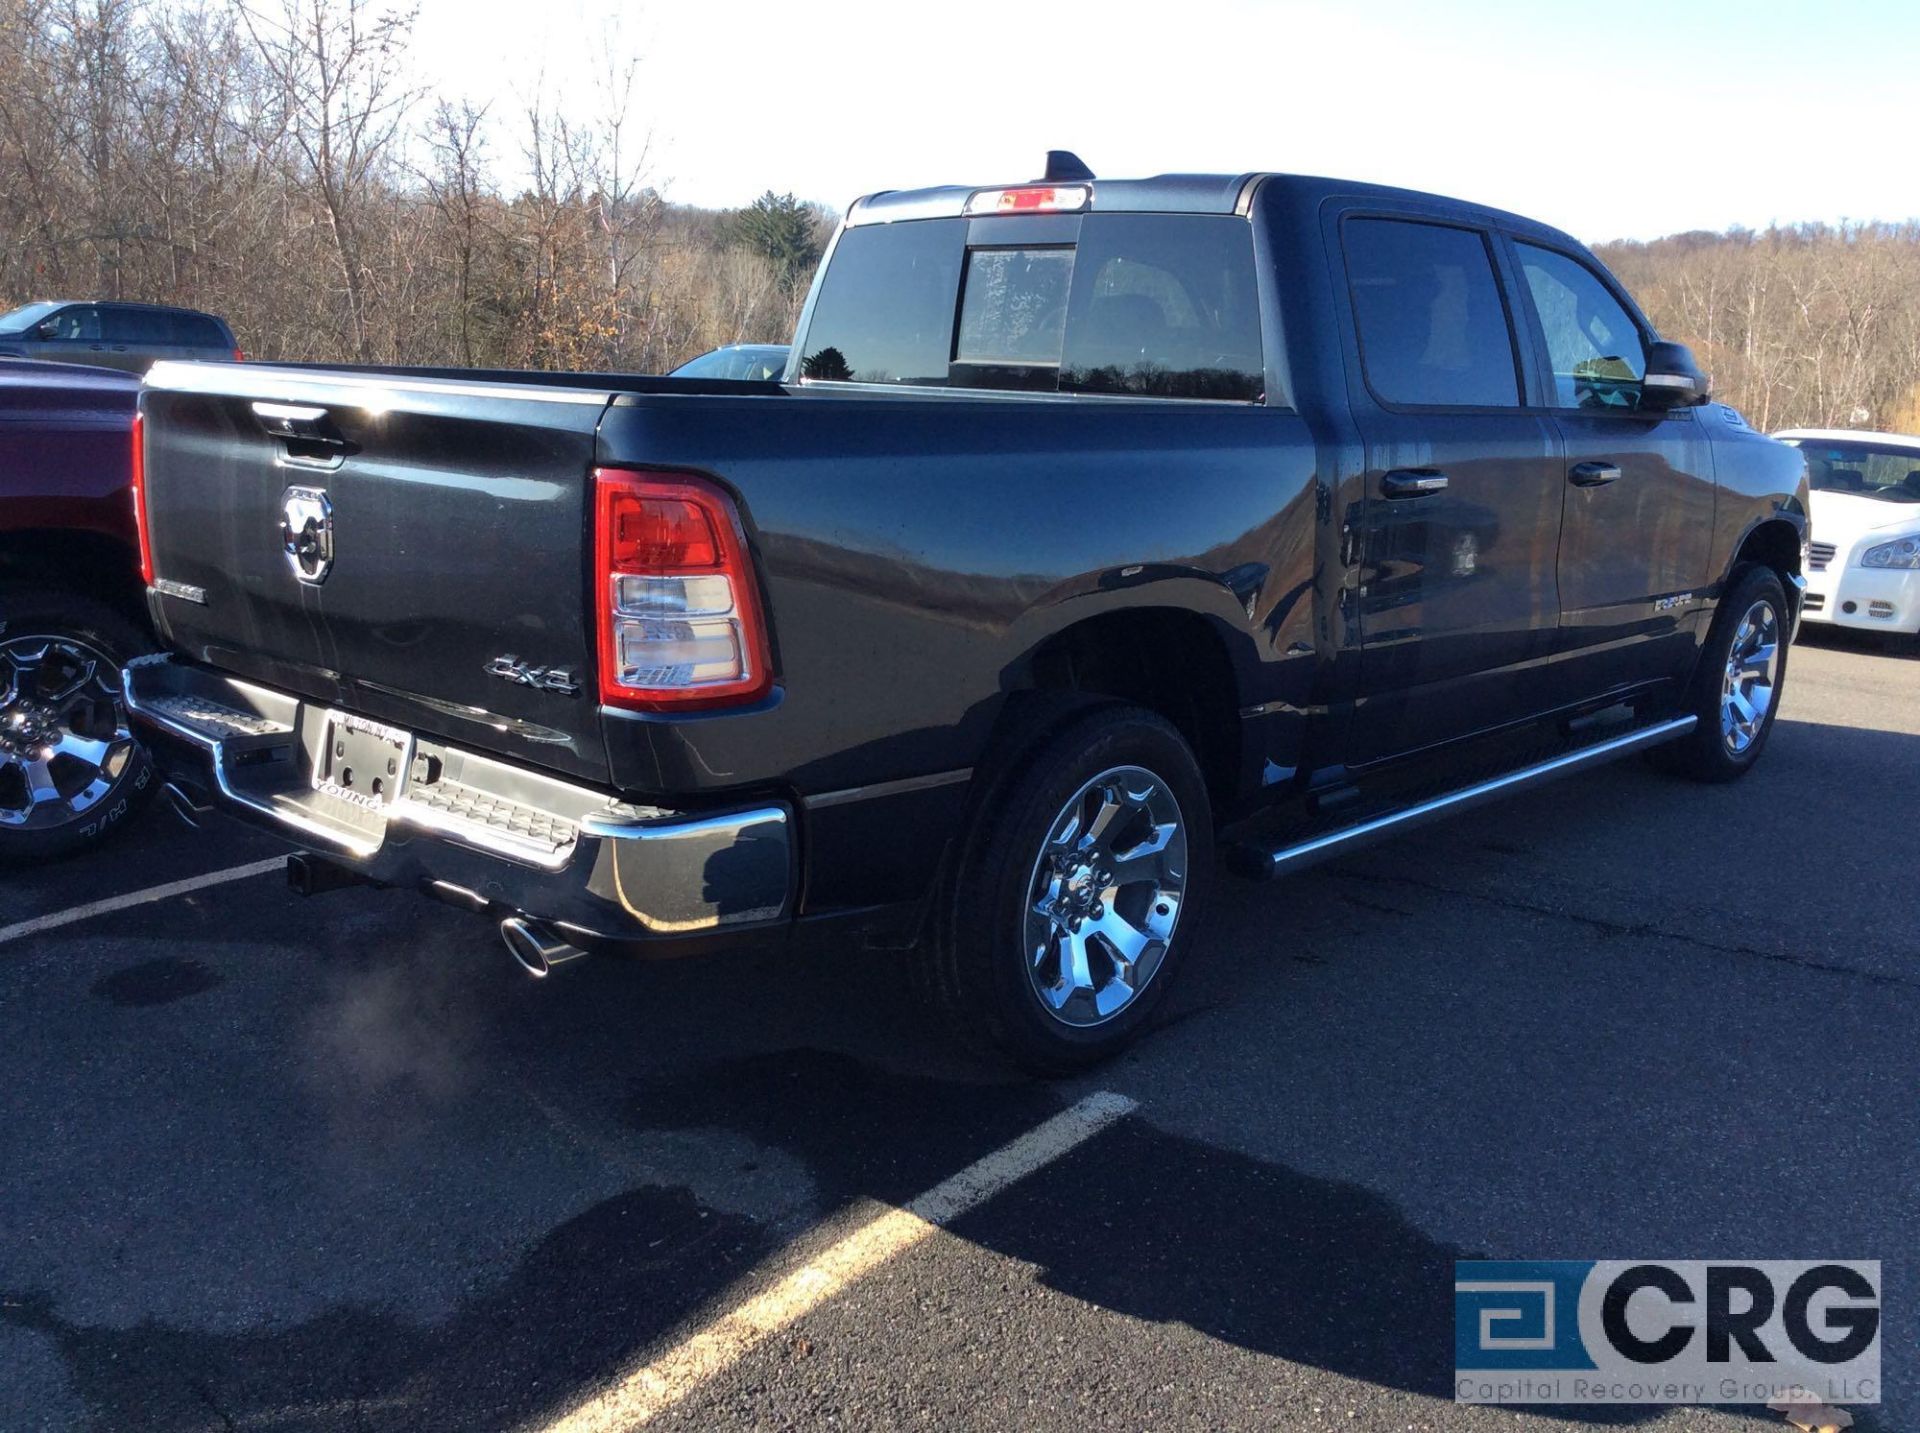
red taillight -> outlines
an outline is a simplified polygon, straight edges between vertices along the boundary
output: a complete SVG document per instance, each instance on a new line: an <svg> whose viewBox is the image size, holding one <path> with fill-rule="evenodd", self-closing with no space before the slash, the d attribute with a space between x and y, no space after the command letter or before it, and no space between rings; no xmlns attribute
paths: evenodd
<svg viewBox="0 0 1920 1433"><path fill-rule="evenodd" d="M599 468L595 473L596 535L595 598L599 637L599 695L605 704L648 710L681 709L749 702L766 694L772 683L764 619L739 517L729 496L709 481L683 474Z"/></svg>
<svg viewBox="0 0 1920 1433"><path fill-rule="evenodd" d="M147 508L144 463L144 419L142 414L136 413L133 419L131 439L130 489L132 494L140 570L143 582L151 586L154 576L154 566Z"/></svg>
<svg viewBox="0 0 1920 1433"><path fill-rule="evenodd" d="M635 496L623 495L611 504L610 560L614 571L630 572L707 570L719 565L720 547L709 509L684 497L643 492Z"/></svg>
<svg viewBox="0 0 1920 1433"><path fill-rule="evenodd" d="M1089 201L1090 191L1086 185L1042 185L977 191L970 196L965 207L966 215L973 216L1026 213L1069 212L1082 210Z"/></svg>
<svg viewBox="0 0 1920 1433"><path fill-rule="evenodd" d="M236 362L245 362L247 357L245 352L236 346L233 350L233 360Z"/></svg>

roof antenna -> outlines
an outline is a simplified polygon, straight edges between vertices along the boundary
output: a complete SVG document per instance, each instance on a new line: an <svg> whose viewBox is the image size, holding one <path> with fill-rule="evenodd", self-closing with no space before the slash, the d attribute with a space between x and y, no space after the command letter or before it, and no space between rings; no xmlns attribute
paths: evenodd
<svg viewBox="0 0 1920 1433"><path fill-rule="evenodd" d="M1096 177L1089 167L1073 152L1065 150L1048 150L1043 181L1057 183L1090 182Z"/></svg>

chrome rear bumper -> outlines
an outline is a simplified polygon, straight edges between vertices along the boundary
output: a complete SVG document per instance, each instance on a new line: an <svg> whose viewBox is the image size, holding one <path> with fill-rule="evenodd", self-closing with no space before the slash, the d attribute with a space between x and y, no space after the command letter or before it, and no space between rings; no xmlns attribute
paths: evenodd
<svg viewBox="0 0 1920 1433"><path fill-rule="evenodd" d="M312 775L335 713L325 706L165 654L135 659L123 673L126 705L168 778L190 794L384 884L411 886L473 909L537 919L582 945L679 943L785 922L792 914L795 882L791 810L776 802L739 810L691 813L644 806L420 735L411 741L409 767L384 805L315 787Z"/></svg>

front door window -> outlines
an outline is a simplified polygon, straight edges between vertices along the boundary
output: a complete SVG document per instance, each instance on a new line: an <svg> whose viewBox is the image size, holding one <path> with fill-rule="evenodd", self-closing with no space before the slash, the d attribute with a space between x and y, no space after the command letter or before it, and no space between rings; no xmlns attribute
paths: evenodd
<svg viewBox="0 0 1920 1433"><path fill-rule="evenodd" d="M1578 261L1557 252L1524 243L1517 245L1520 262L1547 344L1555 387L1556 408L1626 412L1638 410L1646 367L1645 338L1636 322L1598 277Z"/></svg>

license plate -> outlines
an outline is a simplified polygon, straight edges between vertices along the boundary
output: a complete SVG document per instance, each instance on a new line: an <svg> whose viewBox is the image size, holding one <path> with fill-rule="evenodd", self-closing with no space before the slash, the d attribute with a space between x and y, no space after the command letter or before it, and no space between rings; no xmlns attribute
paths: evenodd
<svg viewBox="0 0 1920 1433"><path fill-rule="evenodd" d="M316 761L312 783L315 790L369 810L380 810L400 795L411 763L414 739L411 733L346 713L329 712L326 719L324 740Z"/></svg>

